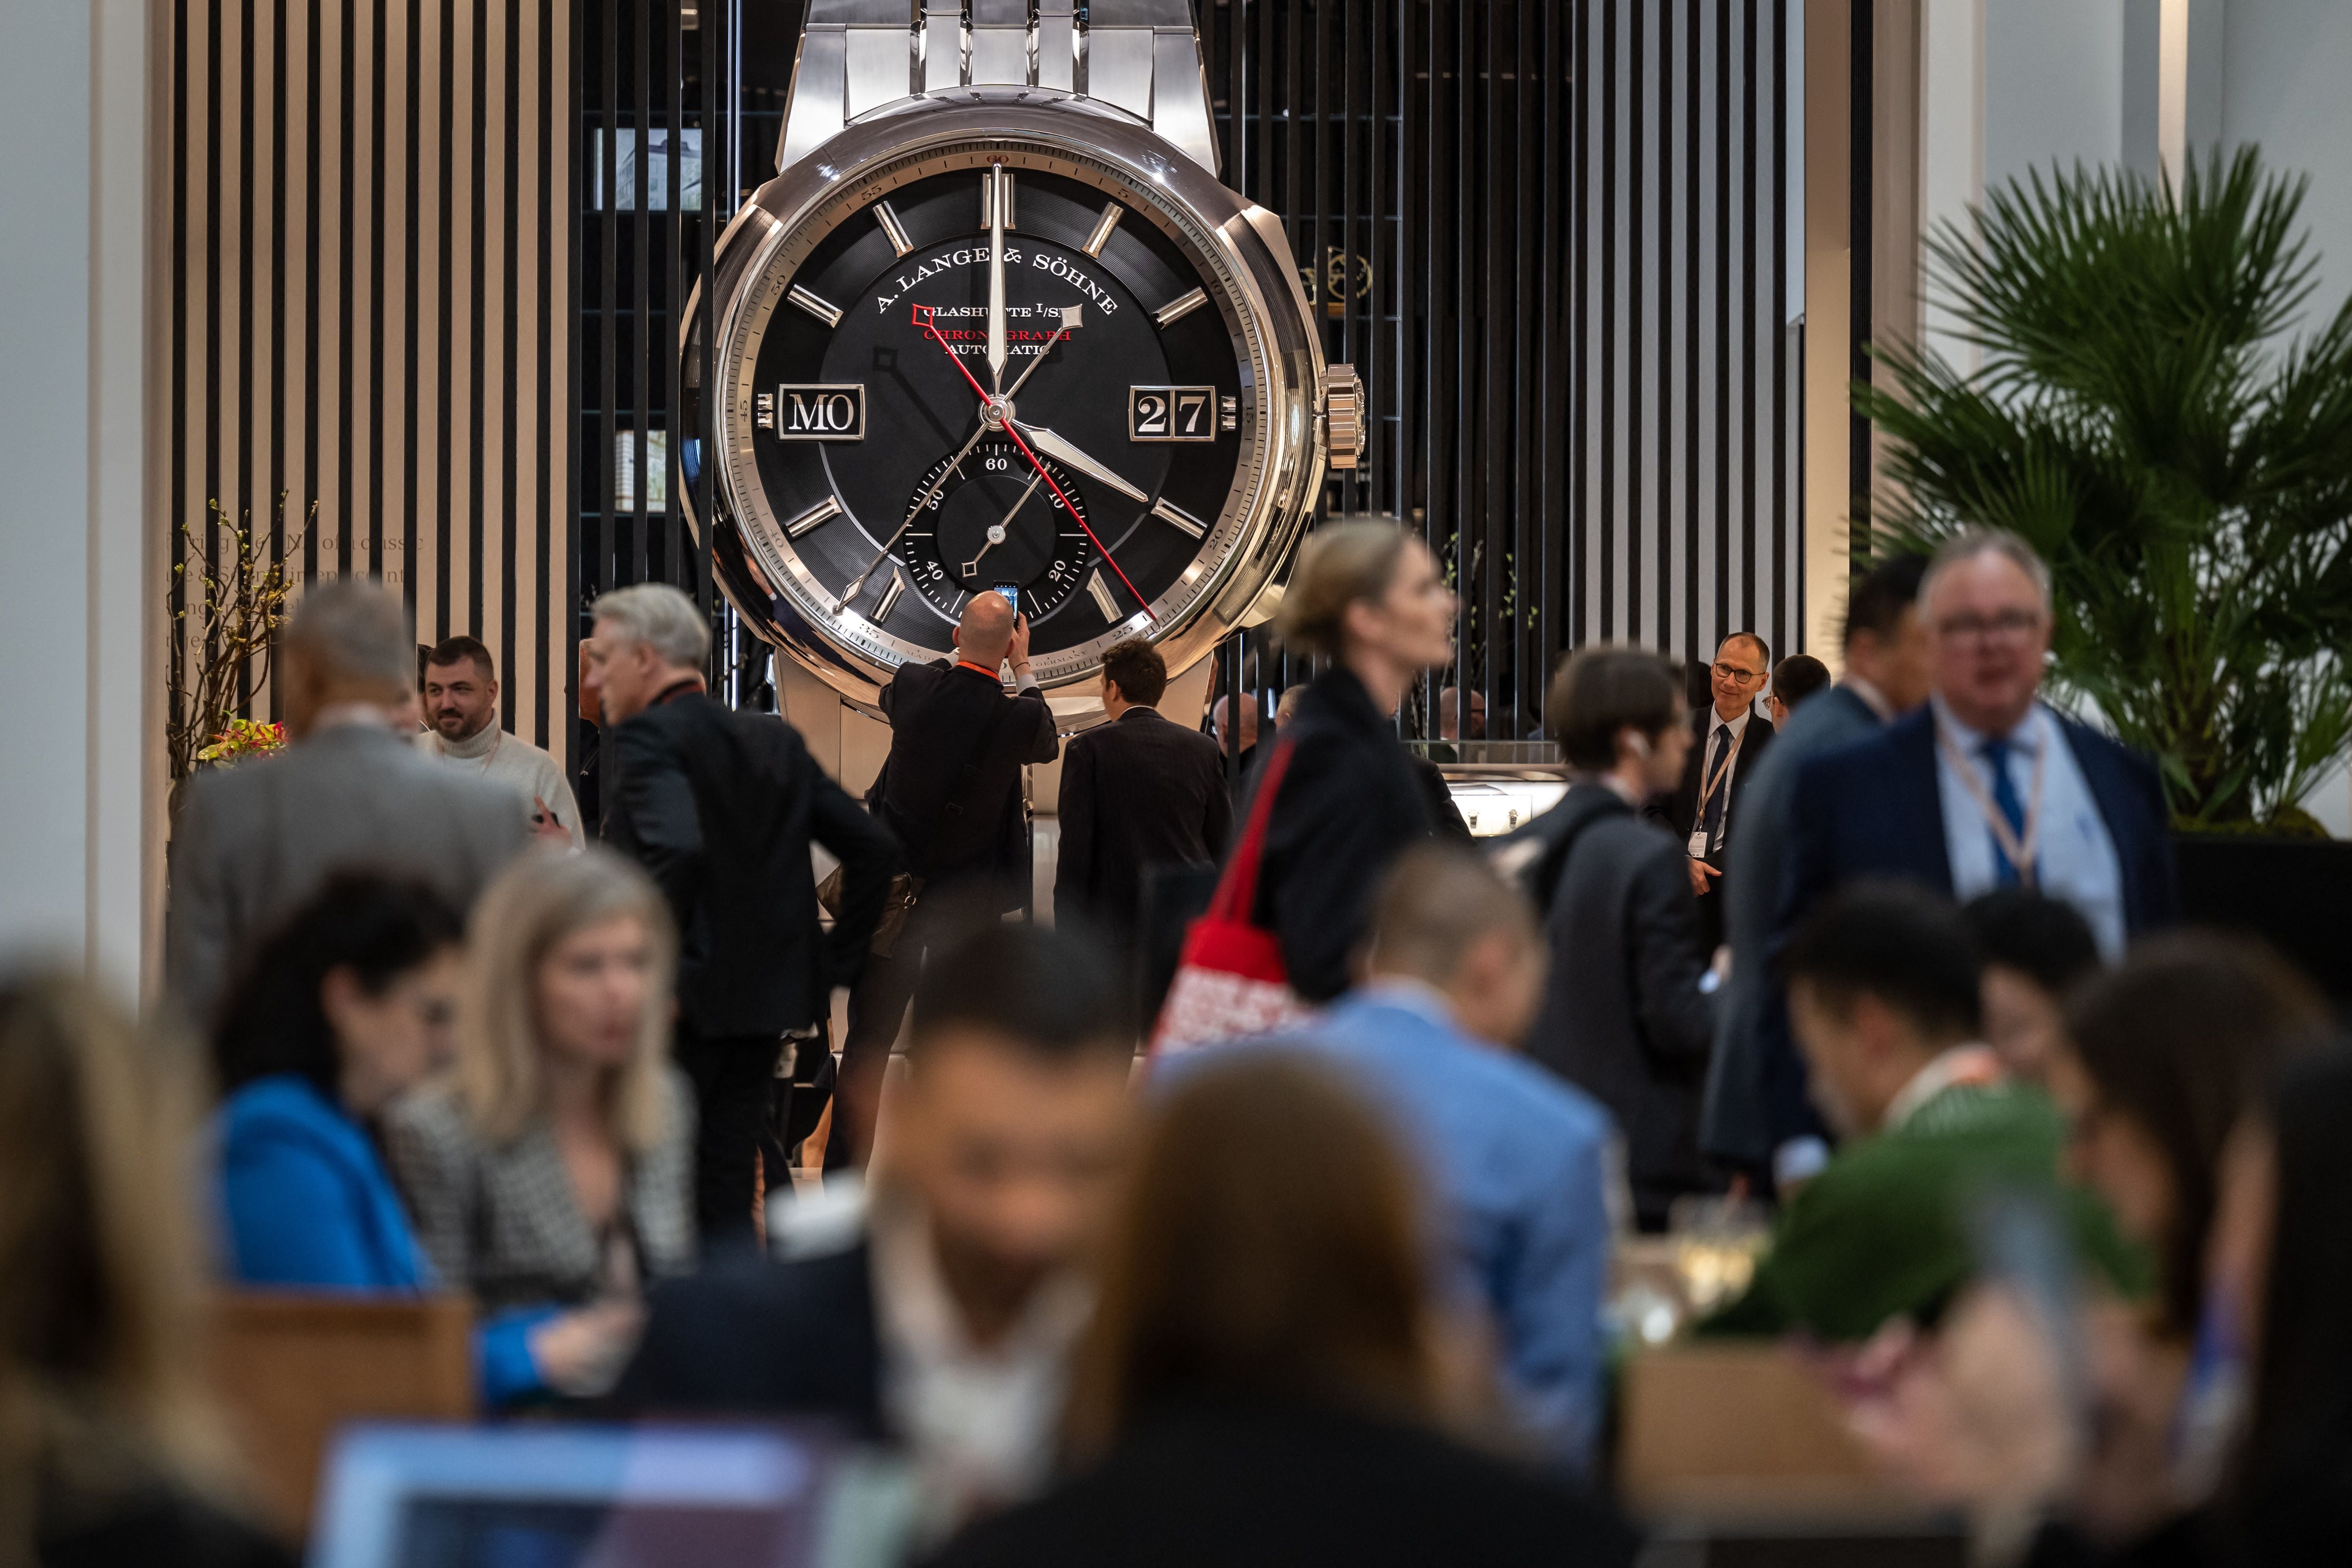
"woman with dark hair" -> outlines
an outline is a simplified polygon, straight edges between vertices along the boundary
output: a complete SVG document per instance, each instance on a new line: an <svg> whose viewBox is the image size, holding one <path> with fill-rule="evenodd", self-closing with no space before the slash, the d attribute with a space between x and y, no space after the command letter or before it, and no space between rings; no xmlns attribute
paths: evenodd
<svg viewBox="0 0 2352 1568"><path fill-rule="evenodd" d="M427 1078L451 1053L462 934L456 916L423 884L352 871L333 878L263 946L224 1007L215 1053L226 1098L215 1117L220 1204L229 1277L247 1284L374 1290L416 1289L423 1279L423 1258L369 1127L395 1097Z"/></svg>
<svg viewBox="0 0 2352 1568"><path fill-rule="evenodd" d="M2288 1064L2268 1098L2266 1124L2244 1130L2233 1140L2226 1163L2213 1250L2217 1294L2252 1331L2253 1363L2249 1418L2221 1530L2237 1562L2270 1568L2342 1563L2352 1541L2352 1050L2340 1041Z"/></svg>
<svg viewBox="0 0 2352 1568"><path fill-rule="evenodd" d="M2047 1089L2052 1072L2063 1070L2064 1005L2076 984L2101 967L2101 954L2087 921L2073 905L2029 888L2014 887L1987 891L1969 902L1963 911L1982 965L1983 1038L2012 1078Z"/></svg>
<svg viewBox="0 0 2352 1568"><path fill-rule="evenodd" d="M1584 1564L1629 1563L1635 1542L1608 1511L1537 1474L1444 1435L1470 1384L1431 1298L1415 1179L1387 1129L1328 1070L1292 1055L1251 1052L1186 1077L1162 1103L1112 1225L1096 1315L1080 1354L1068 1418L1070 1453L1084 1471L1048 1497L975 1527L946 1551L948 1568L1224 1564L1228 1568L1362 1568L1435 1563Z"/></svg>
<svg viewBox="0 0 2352 1568"><path fill-rule="evenodd" d="M1300 697L1296 718L1282 726L1275 754L1286 759L1265 832L1254 922L1277 934L1292 989L1307 1003L1327 1003L1350 984L1350 960L1365 934L1372 889L1399 852L1433 831L1430 799L1399 742L1392 719L1412 680L1452 661L1455 601L1425 544L1393 523L1360 521L1328 524L1308 537L1277 616L1276 632L1287 648L1328 657L1332 666Z"/></svg>

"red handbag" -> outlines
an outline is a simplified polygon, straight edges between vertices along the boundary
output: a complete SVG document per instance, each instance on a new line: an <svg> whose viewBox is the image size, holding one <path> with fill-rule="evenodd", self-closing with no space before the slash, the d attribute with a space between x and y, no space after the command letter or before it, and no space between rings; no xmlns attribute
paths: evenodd
<svg viewBox="0 0 2352 1568"><path fill-rule="evenodd" d="M1150 1049L1154 1057L1174 1054L1218 1042L1276 1031L1301 1019L1309 1011L1291 989L1276 933L1251 923L1267 823L1289 759L1290 744L1279 742L1266 765L1241 838L1218 883L1207 911L1188 927L1176 974L1156 1025Z"/></svg>

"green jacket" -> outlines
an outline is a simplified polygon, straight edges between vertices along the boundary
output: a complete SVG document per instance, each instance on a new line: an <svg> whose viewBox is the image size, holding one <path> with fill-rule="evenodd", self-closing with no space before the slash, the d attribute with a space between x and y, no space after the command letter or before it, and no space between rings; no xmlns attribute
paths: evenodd
<svg viewBox="0 0 2352 1568"><path fill-rule="evenodd" d="M1827 1342L1864 1340L1897 1314L1930 1323L1976 1269L1966 1218L1974 1196L1997 1188L2044 1194L2062 1210L2084 1264L2127 1296L2146 1289L2146 1263L2120 1237L2103 1205L2090 1194L2061 1183L2058 1172L2065 1129L2056 1107L2033 1088L2004 1085L1952 1087L1932 1097L1895 1129L1851 1142L1784 1208L1772 1242L1746 1294L1699 1325L1701 1334L1779 1335L1801 1330Z"/></svg>

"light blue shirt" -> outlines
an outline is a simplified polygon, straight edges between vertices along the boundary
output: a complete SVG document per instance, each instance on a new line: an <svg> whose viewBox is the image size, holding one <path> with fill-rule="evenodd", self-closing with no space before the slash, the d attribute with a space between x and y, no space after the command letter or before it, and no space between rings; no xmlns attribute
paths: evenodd
<svg viewBox="0 0 2352 1568"><path fill-rule="evenodd" d="M2121 867L2114 841L2060 722L2045 706L2037 702L2009 739L2006 765L2016 796L2031 815L2035 761L2046 750L2034 886L2040 892L2070 904L2085 919L2104 957L2113 963L2125 949L2126 931ZM1986 816L1944 746L1937 746L1938 785L1954 896L1964 902L1997 887L1998 854ZM1987 735L1958 722L1938 695L1931 699L1937 728L1967 762L1988 800L1994 791L1991 765L1979 752Z"/></svg>
<svg viewBox="0 0 2352 1568"><path fill-rule="evenodd" d="M1459 1281L1483 1300L1498 1331L1508 1396L1520 1418L1559 1465L1580 1471L1587 1467L1601 1414L1604 1348L1601 1319L1612 1241L1604 1192L1612 1121L1599 1103L1538 1066L1461 1035L1436 994L1415 984L1377 982L1341 997L1291 1036L1186 1053L1153 1069L1175 1078L1231 1050L1259 1049L1268 1044L1309 1051L1333 1060L1388 1110L1423 1164L1436 1173L1445 1252Z"/></svg>

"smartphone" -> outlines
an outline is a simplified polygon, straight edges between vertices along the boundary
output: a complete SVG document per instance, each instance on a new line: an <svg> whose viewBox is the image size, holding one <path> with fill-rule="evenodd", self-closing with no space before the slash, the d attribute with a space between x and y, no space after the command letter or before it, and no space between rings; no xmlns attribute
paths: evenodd
<svg viewBox="0 0 2352 1568"><path fill-rule="evenodd" d="M1007 583L992 584L992 590L1005 598L1013 607L1017 615L1021 610L1021 588L1018 584Z"/></svg>

